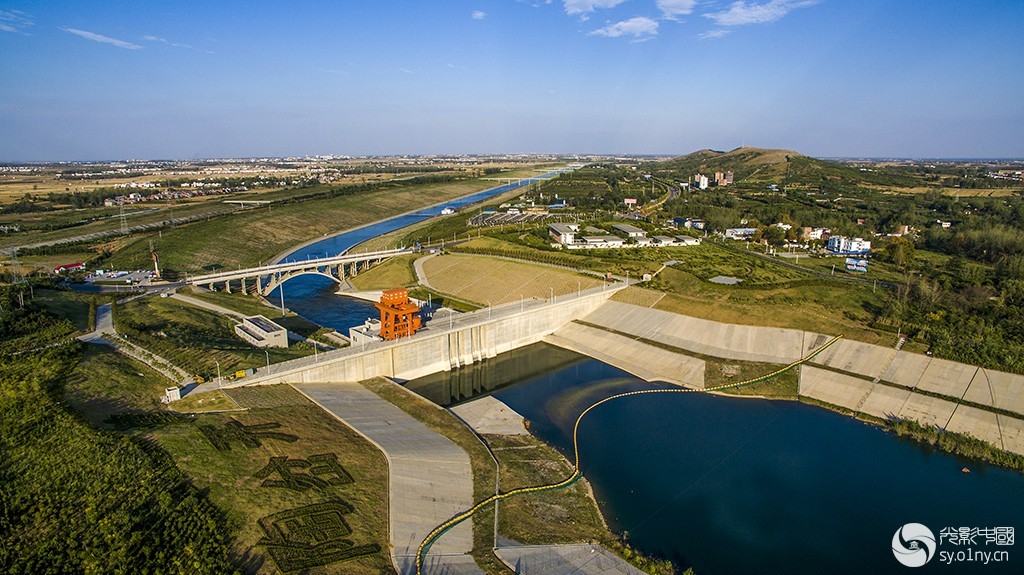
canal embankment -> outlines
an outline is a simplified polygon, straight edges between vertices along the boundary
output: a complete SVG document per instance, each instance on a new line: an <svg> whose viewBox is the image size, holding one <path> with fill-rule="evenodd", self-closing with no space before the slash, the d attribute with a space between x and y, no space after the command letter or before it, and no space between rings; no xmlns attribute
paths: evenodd
<svg viewBox="0 0 1024 575"><path fill-rule="evenodd" d="M1024 377L896 349L843 339L800 368L799 396L868 419L896 420L904 419L945 430L970 435L1005 451L1024 455ZM604 361L649 381L660 380L703 389L703 362L686 354L740 360L784 364L791 363L832 336L799 330L722 323L610 300L587 315L553 333L545 341Z"/></svg>

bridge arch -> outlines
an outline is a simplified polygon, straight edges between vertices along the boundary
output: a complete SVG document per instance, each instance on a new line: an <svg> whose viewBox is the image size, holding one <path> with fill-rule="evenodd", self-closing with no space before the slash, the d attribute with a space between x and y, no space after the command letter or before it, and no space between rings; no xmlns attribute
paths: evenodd
<svg viewBox="0 0 1024 575"><path fill-rule="evenodd" d="M325 277L340 285L345 279L321 270L312 269L308 270L299 270L282 274L279 276L270 276L271 280L264 285L260 285L260 295L266 296L270 294L273 290L287 282L289 280L304 275L317 275Z"/></svg>

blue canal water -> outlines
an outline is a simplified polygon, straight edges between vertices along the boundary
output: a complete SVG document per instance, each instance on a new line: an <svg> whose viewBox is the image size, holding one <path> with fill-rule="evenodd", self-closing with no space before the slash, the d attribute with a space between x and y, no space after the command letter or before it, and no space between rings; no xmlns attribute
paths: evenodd
<svg viewBox="0 0 1024 575"><path fill-rule="evenodd" d="M281 298L280 289L284 290L284 306L318 324L347 334L349 328L357 325L378 313L370 302L337 295L337 284L325 277L313 275L302 275L288 281L280 288L275 289L267 298L272 303L279 303ZM524 179L518 182L497 187L408 214L334 236L298 249L281 258L280 262L335 255L374 237L408 226L437 215L446 207L457 208L472 204L557 174L565 170L559 170L534 178Z"/></svg>
<svg viewBox="0 0 1024 575"><path fill-rule="evenodd" d="M634 397L610 402L592 411L580 426L581 466L612 529L641 551L693 567L700 575L795 574L1024 573L1024 546L987 546L987 550L1009 550L1010 563L942 565L937 557L919 570L899 565L890 548L897 528L911 521L929 526L937 536L943 527L1024 527L1024 476L943 454L840 414L796 402L738 398L700 394L666 394ZM512 352L466 372L418 379L406 385L442 403L464 400L471 391L491 393L529 420L531 432L572 458L571 432L577 416L595 401L619 392L672 386L645 382L607 364L541 343ZM514 373L486 374L488 363Z"/></svg>

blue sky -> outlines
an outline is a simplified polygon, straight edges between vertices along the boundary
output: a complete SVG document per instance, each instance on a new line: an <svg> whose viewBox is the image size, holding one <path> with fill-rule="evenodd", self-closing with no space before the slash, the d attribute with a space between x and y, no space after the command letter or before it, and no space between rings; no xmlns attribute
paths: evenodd
<svg viewBox="0 0 1024 575"><path fill-rule="evenodd" d="M742 145L789 148L814 156L1024 157L1024 3L1019 0L954 1L934 0L541 0L277 2L80 1L0 2L0 161L229 157L322 154L578 153L684 154L701 148L730 149Z"/></svg>

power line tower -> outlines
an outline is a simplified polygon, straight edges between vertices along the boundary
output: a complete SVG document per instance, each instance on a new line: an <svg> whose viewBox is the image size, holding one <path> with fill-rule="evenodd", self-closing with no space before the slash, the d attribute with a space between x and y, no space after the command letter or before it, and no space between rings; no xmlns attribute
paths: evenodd
<svg viewBox="0 0 1024 575"><path fill-rule="evenodd" d="M25 276L17 256L17 247L10 250L11 257L12 277L12 285L16 288L19 300L20 307L24 308L24 288L27 286L30 292L30 298L34 298L32 287Z"/></svg>
<svg viewBox="0 0 1024 575"><path fill-rule="evenodd" d="M129 232L126 218L124 205L122 204L120 207L120 213L121 233L127 236Z"/></svg>

